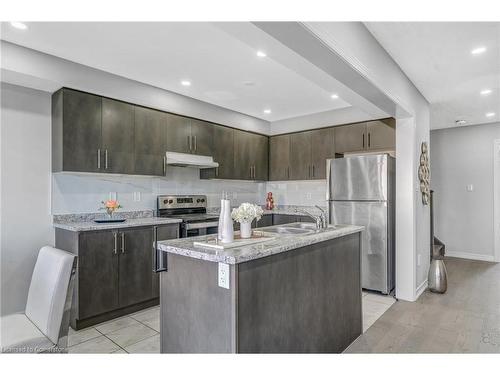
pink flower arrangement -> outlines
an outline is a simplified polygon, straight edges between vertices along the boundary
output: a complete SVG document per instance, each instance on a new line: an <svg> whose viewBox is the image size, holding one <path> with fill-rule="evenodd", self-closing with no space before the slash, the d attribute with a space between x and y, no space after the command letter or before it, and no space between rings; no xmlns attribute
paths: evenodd
<svg viewBox="0 0 500 375"><path fill-rule="evenodd" d="M106 200L108 201L103 201L101 202L103 206L99 209L104 209L106 210L108 215L111 216L113 215L114 211L118 210L118 209L122 208L122 207L117 200Z"/></svg>

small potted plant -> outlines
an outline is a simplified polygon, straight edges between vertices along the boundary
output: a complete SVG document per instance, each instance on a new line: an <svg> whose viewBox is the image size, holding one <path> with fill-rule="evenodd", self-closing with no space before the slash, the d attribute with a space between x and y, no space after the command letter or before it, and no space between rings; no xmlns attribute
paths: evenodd
<svg viewBox="0 0 500 375"><path fill-rule="evenodd" d="M240 234L241 238L250 238L252 234L251 225L253 219L260 220L263 214L263 211L261 207L257 205L249 203L243 203L237 208L233 208L231 216L233 220L240 223Z"/></svg>
<svg viewBox="0 0 500 375"><path fill-rule="evenodd" d="M110 220L114 217L113 216L114 212L123 207L115 200L106 200L108 201L103 201L101 202L103 206L103 207L100 208L100 210L106 210Z"/></svg>

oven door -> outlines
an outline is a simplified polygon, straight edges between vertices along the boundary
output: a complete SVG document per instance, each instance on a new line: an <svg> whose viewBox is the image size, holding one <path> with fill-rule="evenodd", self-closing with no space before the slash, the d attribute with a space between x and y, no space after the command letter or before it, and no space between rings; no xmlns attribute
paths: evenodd
<svg viewBox="0 0 500 375"><path fill-rule="evenodd" d="M185 238L186 237L192 237L205 235L210 234L216 234L218 231L218 220L214 221L194 222L183 223L181 237Z"/></svg>

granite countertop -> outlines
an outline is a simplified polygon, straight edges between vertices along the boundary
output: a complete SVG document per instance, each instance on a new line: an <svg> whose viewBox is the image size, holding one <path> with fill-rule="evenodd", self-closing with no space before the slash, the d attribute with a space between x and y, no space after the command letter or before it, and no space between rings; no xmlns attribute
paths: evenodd
<svg viewBox="0 0 500 375"><path fill-rule="evenodd" d="M116 214L116 218L124 218L127 220L123 222L107 223L97 223L92 220L97 219L102 219L107 215L100 213L67 214L61 215L54 215L53 220L53 227L77 232L124 228L131 227L150 226L177 223L181 223L180 219L153 217L153 210L146 210L144 211L138 211L120 212Z"/></svg>
<svg viewBox="0 0 500 375"><path fill-rule="evenodd" d="M265 206L261 206L263 209L263 214L266 215L276 214L287 215L292 215L302 216L306 215L302 212L297 212L297 210L305 210L313 214L321 214L317 207L313 206L308 206L286 205L279 205L281 206L276 206L273 210L269 210L265 209ZM207 208L207 212L215 214L219 214L221 208L217 207L210 207L212 208ZM326 207L322 207L322 208L326 210Z"/></svg>
<svg viewBox="0 0 500 375"><path fill-rule="evenodd" d="M177 239L173 240L161 241L157 244L159 249L166 252L203 260L231 264L236 264L292 250L298 248L333 239L362 231L365 227L350 225L340 225L338 226L331 226L322 230L317 230L310 234L292 235L277 234L266 232L265 235L273 238L269 240L258 242L254 244L237 247L221 250L195 246L194 241L201 242L214 237L214 235ZM263 228L259 228L253 232L260 232Z"/></svg>

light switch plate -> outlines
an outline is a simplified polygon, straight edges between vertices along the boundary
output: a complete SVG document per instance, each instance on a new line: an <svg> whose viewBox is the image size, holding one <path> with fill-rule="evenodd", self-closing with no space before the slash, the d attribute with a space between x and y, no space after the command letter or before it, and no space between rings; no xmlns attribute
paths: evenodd
<svg viewBox="0 0 500 375"><path fill-rule="evenodd" d="M218 286L223 288L230 289L230 271L229 264L222 263L218 263Z"/></svg>
<svg viewBox="0 0 500 375"><path fill-rule="evenodd" d="M134 201L137 202L141 201L141 192L134 192L133 197L134 197Z"/></svg>
<svg viewBox="0 0 500 375"><path fill-rule="evenodd" d="M467 185L466 188L467 192L472 192L474 190L474 186L471 184Z"/></svg>

